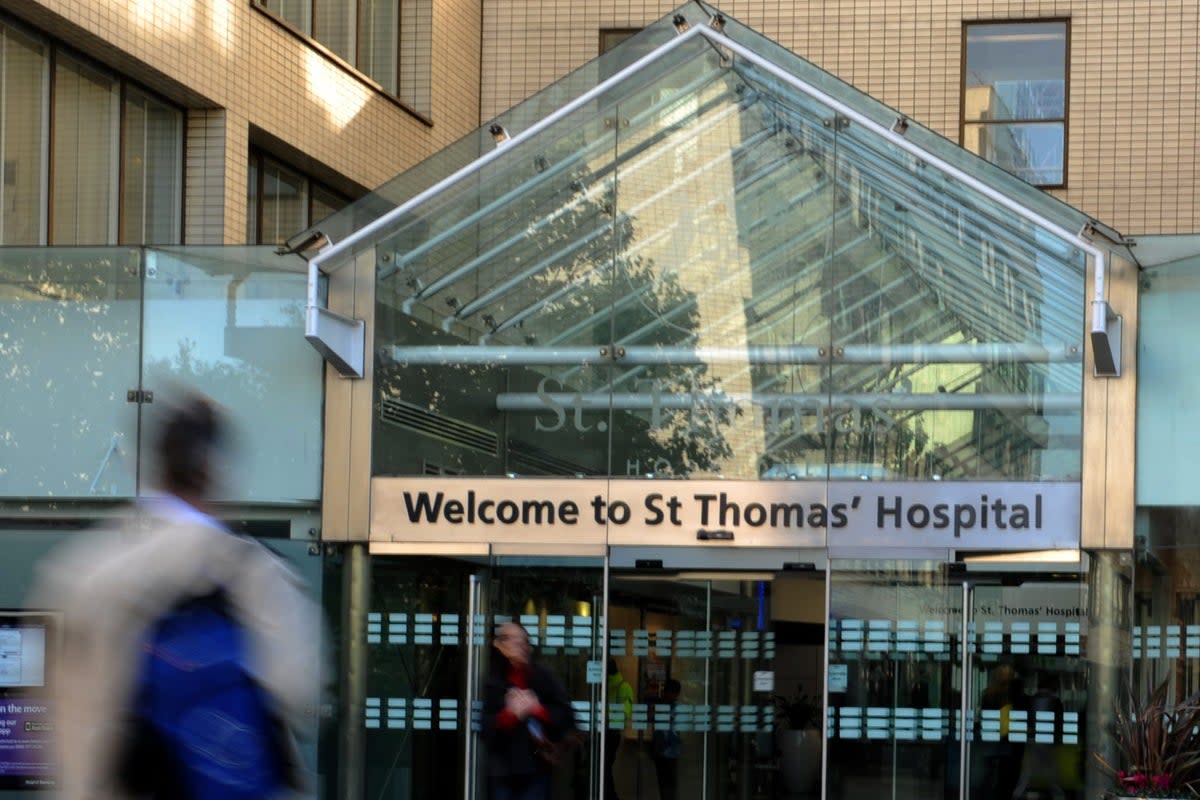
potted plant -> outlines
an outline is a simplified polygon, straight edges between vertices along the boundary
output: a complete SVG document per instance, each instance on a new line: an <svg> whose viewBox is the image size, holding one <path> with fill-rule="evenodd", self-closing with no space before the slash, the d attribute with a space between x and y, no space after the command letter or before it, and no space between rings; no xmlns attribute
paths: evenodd
<svg viewBox="0 0 1200 800"><path fill-rule="evenodd" d="M1114 764L1097 752L1095 756L1101 767L1113 777L1114 786L1109 797L1153 797L1190 798L1197 795L1197 785L1200 780L1200 696L1193 696L1181 702L1170 702L1169 680L1142 694L1128 685L1115 710L1112 737L1121 764Z"/></svg>
<svg viewBox="0 0 1200 800"><path fill-rule="evenodd" d="M780 774L786 791L790 794L804 794L812 791L820 774L821 736L819 725L822 715L822 707L819 701L804 692L802 685L797 687L797 694L789 698L779 695L774 696L776 743L780 757Z"/></svg>

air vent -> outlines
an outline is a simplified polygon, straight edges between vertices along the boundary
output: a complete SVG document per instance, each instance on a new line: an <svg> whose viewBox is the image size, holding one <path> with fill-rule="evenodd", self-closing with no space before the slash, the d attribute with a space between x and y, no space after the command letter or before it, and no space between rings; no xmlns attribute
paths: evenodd
<svg viewBox="0 0 1200 800"><path fill-rule="evenodd" d="M381 402L380 411L381 421L448 443L493 456L498 455L499 439L496 434L484 428L442 415L420 406L397 399L386 398Z"/></svg>
<svg viewBox="0 0 1200 800"><path fill-rule="evenodd" d="M509 469L519 474L564 475L596 474L596 470L556 456L544 450L512 438L508 442Z"/></svg>

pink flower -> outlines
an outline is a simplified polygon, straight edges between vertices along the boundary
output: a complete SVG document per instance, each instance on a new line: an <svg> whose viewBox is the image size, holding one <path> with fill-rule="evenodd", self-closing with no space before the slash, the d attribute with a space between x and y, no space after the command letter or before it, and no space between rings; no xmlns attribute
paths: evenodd
<svg viewBox="0 0 1200 800"><path fill-rule="evenodd" d="M1170 776L1163 774L1159 775L1156 775L1150 780L1154 789L1165 790L1170 788Z"/></svg>

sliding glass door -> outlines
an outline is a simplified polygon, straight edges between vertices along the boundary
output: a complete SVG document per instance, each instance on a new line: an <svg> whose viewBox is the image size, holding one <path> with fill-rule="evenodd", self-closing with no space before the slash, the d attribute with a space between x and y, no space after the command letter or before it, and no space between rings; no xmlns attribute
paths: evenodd
<svg viewBox="0 0 1200 800"><path fill-rule="evenodd" d="M1020 563L1014 572L1003 562L948 563L933 561L834 559L830 568L827 797L837 800L924 797L971 800L1009 800L1026 797L1075 798L1083 793L1083 724L1087 705L1085 620L1088 590L1079 565Z"/></svg>
<svg viewBox="0 0 1200 800"><path fill-rule="evenodd" d="M621 800L737 799L818 796L822 741L820 727L825 591L824 557L795 550L731 551L691 548L612 548L609 589L609 641L608 742L611 765L605 776Z"/></svg>
<svg viewBox="0 0 1200 800"><path fill-rule="evenodd" d="M481 738L482 688L493 658L492 639L497 625L515 620L527 628L536 657L564 682L578 722L577 744L554 770L554 798L598 797L600 739L594 732L601 689L603 558L447 555L377 558L372 562L371 603L367 623L366 772L368 797L487 800L487 751Z"/></svg>

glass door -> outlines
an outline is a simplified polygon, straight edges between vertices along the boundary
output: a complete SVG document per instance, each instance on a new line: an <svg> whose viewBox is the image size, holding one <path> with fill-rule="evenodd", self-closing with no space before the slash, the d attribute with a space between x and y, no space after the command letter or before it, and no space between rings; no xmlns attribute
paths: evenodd
<svg viewBox="0 0 1200 800"><path fill-rule="evenodd" d="M421 556L372 559L367 627L367 669L365 709L366 786L368 798L415 798L418 786L423 795L450 798L464 797L465 726L464 709L473 650L468 643L473 581L486 579L488 564L486 555L448 557Z"/></svg>
<svg viewBox="0 0 1200 800"><path fill-rule="evenodd" d="M1076 797L1083 792L1083 727L1087 701L1085 647L1086 584L1079 565L978 559L964 562L834 559L830 569L828 697L826 797L833 798L943 797L947 800L999 800Z"/></svg>
<svg viewBox="0 0 1200 800"><path fill-rule="evenodd" d="M822 742L820 731L825 615L824 556L797 551L733 551L685 548L613 548L610 558L609 629L605 798L623 800L738 799L818 796Z"/></svg>
<svg viewBox="0 0 1200 800"><path fill-rule="evenodd" d="M970 771L965 795L973 800L1061 800L1083 796L1086 755L1083 746L1088 696L1086 638L1087 586L1078 570L997 571L995 565L968 563L964 579L969 611L968 665L969 685L967 712L972 734L967 741Z"/></svg>
<svg viewBox="0 0 1200 800"><path fill-rule="evenodd" d="M844 800L891 798L957 798L961 770L957 728L962 710L962 668L958 650L962 632L962 591L949 580L941 560L916 561L862 560L831 560L830 572L826 797Z"/></svg>
<svg viewBox="0 0 1200 800"><path fill-rule="evenodd" d="M553 770L551 800L585 800L599 796L601 741L598 724L603 677L603 559L599 557L531 556L508 555L493 557L487 600L488 635L481 653L482 671L491 668L494 652L490 646L492 630L509 620L521 624L529 634L535 658L563 683L574 711L577 730L573 733ZM481 789L474 797L485 798L489 795ZM481 760L486 760L486 750L480 745Z"/></svg>
<svg viewBox="0 0 1200 800"><path fill-rule="evenodd" d="M488 800L488 753L480 734L484 678L494 665L492 642L496 626L509 621L520 622L528 631L535 656L564 682L575 711L579 734L554 771L554 800L598 797L599 739L592 734L602 678L603 621L596 612L602 607L603 558L493 556L475 555L376 558L372 560L371 599L367 622L366 773L367 797L395 800L430 797Z"/></svg>

